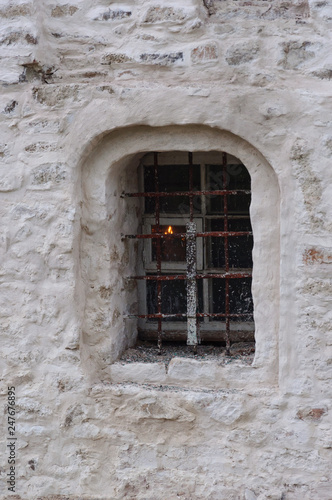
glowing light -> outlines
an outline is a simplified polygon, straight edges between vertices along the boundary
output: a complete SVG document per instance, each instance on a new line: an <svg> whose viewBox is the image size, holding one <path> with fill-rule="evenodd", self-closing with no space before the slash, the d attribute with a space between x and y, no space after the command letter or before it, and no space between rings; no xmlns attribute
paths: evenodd
<svg viewBox="0 0 332 500"><path fill-rule="evenodd" d="M165 234L173 234L173 231L172 226L169 226L167 230L166 232L165 230Z"/></svg>

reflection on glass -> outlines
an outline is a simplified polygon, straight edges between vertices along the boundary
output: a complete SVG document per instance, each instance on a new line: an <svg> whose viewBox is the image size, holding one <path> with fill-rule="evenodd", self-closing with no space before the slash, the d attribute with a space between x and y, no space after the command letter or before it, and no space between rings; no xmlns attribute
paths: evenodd
<svg viewBox="0 0 332 500"><path fill-rule="evenodd" d="M161 290L161 310L163 314L180 314L178 313L186 314L187 308L187 292L186 288L187 284L186 280L173 280L171 281L162 281ZM147 281L147 304L148 314L155 314L158 312L157 301L157 281ZM197 283L198 289L198 312L203 312L203 289L201 280ZM186 321L186 318L180 318L166 318L162 321ZM156 319L151 319L151 321L156 321Z"/></svg>
<svg viewBox="0 0 332 500"><path fill-rule="evenodd" d="M230 314L249 314L247 316L236 318L230 318L234 321L253 321L253 304L251 290L251 278L234 278L229 280L229 302ZM225 313L225 279L216 278L211 280L212 282L212 309L213 313ZM225 321L225 317L219 320Z"/></svg>
<svg viewBox="0 0 332 500"><path fill-rule="evenodd" d="M206 187L208 191L222 190L225 188L228 190L233 190L240 189L249 191L251 188L251 181L250 176L245 166L241 164L234 165L226 165L225 181L225 185L224 187L223 169L223 165L207 165L207 170ZM231 195L227 195L228 214L244 214L249 212L249 209L251 198L250 194L240 193L242 194ZM206 197L207 213L212 214L224 214L224 196L210 195Z"/></svg>
<svg viewBox="0 0 332 500"><path fill-rule="evenodd" d="M163 165L157 167L159 190L161 192L189 192L189 165ZM160 213L185 214L189 214L189 196L171 196L169 197L160 197ZM154 166L146 166L144 169L144 192L155 192ZM193 165L193 190L200 190L200 165ZM147 197L145 200L145 213L155 213L155 199ZM193 199L194 212L198 214L201 210L201 201L199 195Z"/></svg>
<svg viewBox="0 0 332 500"><path fill-rule="evenodd" d="M228 240L229 258L229 267L247 269L252 268L252 259L253 237L252 235L245 235L241 236L229 236ZM208 237L208 268L223 268L225 265L225 258L224 237ZM242 219L228 219L228 227L229 231L252 231L250 220L249 218ZM211 230L212 231L224 231L224 221L221 219L213 219L209 221Z"/></svg>
<svg viewBox="0 0 332 500"><path fill-rule="evenodd" d="M187 228L183 225L169 226L171 225L160 225L160 232L164 234L167 237L161 238L161 260L168 262L177 262L186 261L186 237L179 238L175 238L171 236L174 234L178 234L180 233L185 234ZM152 260L155 261L157 260L157 239L152 239ZM152 233L156 233L158 226L153 224L152 229Z"/></svg>

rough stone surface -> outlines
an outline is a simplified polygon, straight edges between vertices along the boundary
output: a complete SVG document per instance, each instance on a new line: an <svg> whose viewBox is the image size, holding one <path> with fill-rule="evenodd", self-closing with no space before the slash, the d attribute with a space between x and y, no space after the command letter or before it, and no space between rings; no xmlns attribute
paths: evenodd
<svg viewBox="0 0 332 500"><path fill-rule="evenodd" d="M146 0L110 2L104 0L36 1L13 0L1 2L0 55L0 194L1 200L0 265L1 379L0 498L20 500L154 500L158 499L223 500L331 500L332 496L332 328L331 239L332 223L331 2L319 0L188 0L161 2ZM138 189L137 168L142 155L151 151L192 151L194 155L209 151L226 151L244 162L252 178L251 216L254 236L254 265L253 288L257 348L252 365L243 359L196 359L175 357L165 362L119 361L125 350L135 344L137 327L131 315L137 308L137 289L127 277L134 273L137 246L121 240L122 233L136 233L140 206L121 198L121 193ZM7 490L8 458L7 387L16 386L16 491Z"/></svg>
<svg viewBox="0 0 332 500"><path fill-rule="evenodd" d="M199 46L192 49L191 54L191 59L193 63L198 63L211 60L215 60L218 59L218 49L216 44L209 44L207 45Z"/></svg>

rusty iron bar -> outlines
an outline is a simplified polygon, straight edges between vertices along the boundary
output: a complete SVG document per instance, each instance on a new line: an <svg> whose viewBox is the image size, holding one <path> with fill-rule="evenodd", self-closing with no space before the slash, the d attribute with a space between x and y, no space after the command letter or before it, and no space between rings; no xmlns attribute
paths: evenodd
<svg viewBox="0 0 332 500"><path fill-rule="evenodd" d="M191 152L188 153L189 167L189 191L190 195L189 196L190 218L190 222L193 222L194 215L193 198L193 156Z"/></svg>
<svg viewBox="0 0 332 500"><path fill-rule="evenodd" d="M171 314L165 313L158 314L156 313L154 314L129 315L126 317L141 318L157 319L159 318L163 319L168 318L187 318L187 314L185 313L175 313ZM198 318L211 317L226 317L226 313L196 313L196 317ZM251 317L253 313L240 313L236 314L229 314L230 317L235 317L233 318L242 317Z"/></svg>
<svg viewBox="0 0 332 500"><path fill-rule="evenodd" d="M223 195L224 221L224 231L226 234L224 238L224 250L225 268L226 276L229 272L229 255L228 224L228 202L227 195ZM227 275L225 282L225 295L226 331L225 335L226 339L226 353L229 354L230 352L230 309L229 286L229 280ZM227 154L223 152L222 155L222 169L223 189L226 190L227 188Z"/></svg>
<svg viewBox="0 0 332 500"><path fill-rule="evenodd" d="M154 172L155 190L157 194L159 191L158 164L158 154L156 151L154 154ZM161 240L159 237L157 240L156 256L157 258L157 274L160 278L161 272ZM156 223L158 234L160 231L160 199L158 196L155 201L155 225ZM157 306L158 314L161 315L162 297L162 284L159 279L157 282ZM158 320L158 351L161 355L162 341L162 321L161 316Z"/></svg>
<svg viewBox="0 0 332 500"><path fill-rule="evenodd" d="M191 222L186 223L186 230L187 234L186 239L186 250L187 272L186 276L187 280L187 345L197 346L198 342L197 331L197 318L196 314L197 304L197 290L196 275L197 271L196 254L196 231L197 227L196 223L191 221Z"/></svg>
<svg viewBox="0 0 332 500"><path fill-rule="evenodd" d="M249 231L231 231L227 232L223 231L211 231L209 232L200 232L196 233L196 237L223 237L227 236L229 237L244 236L248 236L254 234ZM162 233L152 233L148 234L126 235L122 235L123 238L136 239L171 238L185 238L187 233L175 233L171 234L167 233L168 234Z"/></svg>
<svg viewBox="0 0 332 500"><path fill-rule="evenodd" d="M230 195L236 195L240 193L245 194L250 194L252 191L243 189L232 190L228 190L222 189L224 190L214 190L192 191L156 192L146 192L126 193L122 193L120 197L151 197L158 198L162 197L185 196L189 197L192 196L215 195L217 196Z"/></svg>
<svg viewBox="0 0 332 500"><path fill-rule="evenodd" d="M225 279L248 278L252 277L252 272L243 272L239 273L233 272L228 273L196 274L196 279L201 279L216 278ZM187 276L184 274L179 274L177 275L145 275L128 277L127 279L131 279L154 280L165 281L182 280L186 280Z"/></svg>
<svg viewBox="0 0 332 500"><path fill-rule="evenodd" d="M198 279L214 278L218 279L219 278L231 279L252 277L252 273L250 272L237 272L227 271L229 272L221 273L201 274L197 274L196 277Z"/></svg>

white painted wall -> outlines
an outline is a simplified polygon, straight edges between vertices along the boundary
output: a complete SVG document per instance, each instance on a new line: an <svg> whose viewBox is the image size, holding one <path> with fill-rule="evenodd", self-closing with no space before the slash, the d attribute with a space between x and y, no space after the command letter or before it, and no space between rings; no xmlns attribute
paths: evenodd
<svg viewBox="0 0 332 500"><path fill-rule="evenodd" d="M331 500L331 380L332 376L331 297L331 171L332 143L331 120L331 7L328 2L230 1L138 2L74 0L69 3L15 1L0 5L1 85L0 107L1 285L1 401L6 410L7 386L17 386L17 493L23 499L49 498L120 499L319 499ZM121 317L135 300L135 289L129 289L123 277L132 270L133 255L119 239L120 232L134 232L135 221L119 197L122 188L135 189L134 171L142 153L155 150L211 151L224 150L243 160L253 179L252 221L255 233L254 264L254 289L257 350L254 365L172 360L168 371L161 365L124 365L113 363L124 348L134 342L135 326ZM7 413L1 415L0 496L7 497Z"/></svg>

